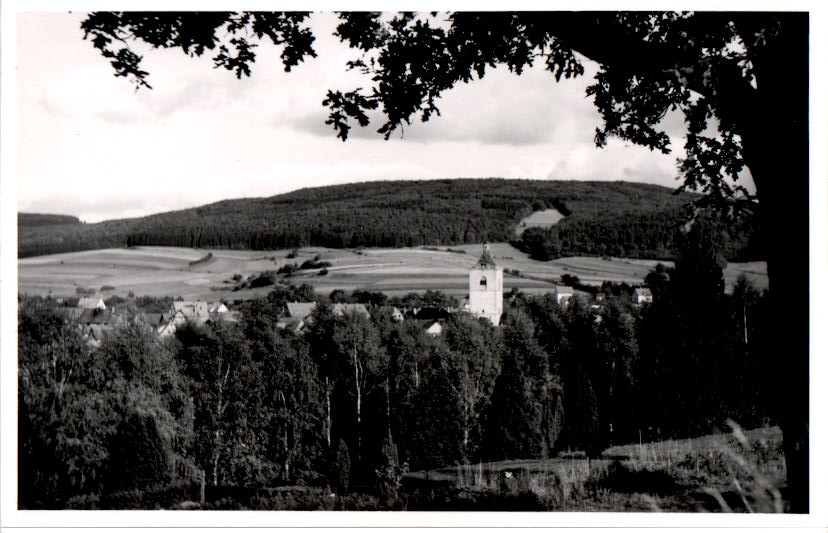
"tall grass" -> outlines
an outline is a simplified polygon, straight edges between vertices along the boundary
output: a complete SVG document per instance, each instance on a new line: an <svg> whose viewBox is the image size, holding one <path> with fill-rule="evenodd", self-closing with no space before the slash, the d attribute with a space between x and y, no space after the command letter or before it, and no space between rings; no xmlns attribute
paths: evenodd
<svg viewBox="0 0 828 533"><path fill-rule="evenodd" d="M443 479L452 481L455 493L477 498L523 501L529 498L538 509L577 511L707 511L776 513L785 511L784 489L785 470L781 444L781 433L776 427L745 431L731 420L729 434L711 435L696 438L632 444L610 448L602 459L576 458L560 458L544 460L516 460L493 463L461 464L452 469L442 471Z"/></svg>

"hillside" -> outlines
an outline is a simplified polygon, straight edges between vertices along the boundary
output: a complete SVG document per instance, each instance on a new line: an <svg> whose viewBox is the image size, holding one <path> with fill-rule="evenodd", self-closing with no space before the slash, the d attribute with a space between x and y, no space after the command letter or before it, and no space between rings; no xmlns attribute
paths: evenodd
<svg viewBox="0 0 828 533"><path fill-rule="evenodd" d="M74 216L66 215L31 213L24 213L20 212L17 218L18 227L33 227L50 226L68 224L79 224L80 222L78 218Z"/></svg>
<svg viewBox="0 0 828 533"><path fill-rule="evenodd" d="M682 207L698 197L692 194L675 195L671 188L622 182L546 181L491 179L451 179L443 180L373 182L304 189L273 197L227 200L199 207L137 218L107 221L96 224L69 224L19 227L19 257L125 246L175 246L205 248L267 250L309 246L343 248L453 245L514 240L518 222L534 212L554 207L566 217L555 226L555 238L564 241L567 254L670 259L672 255L672 236L682 220ZM727 259L761 259L749 250L752 228L745 226L730 236ZM541 227L525 231L520 248L545 259L562 255L554 250L544 258L533 252ZM606 239L623 243L609 249ZM624 240L610 234L607 230L624 233Z"/></svg>

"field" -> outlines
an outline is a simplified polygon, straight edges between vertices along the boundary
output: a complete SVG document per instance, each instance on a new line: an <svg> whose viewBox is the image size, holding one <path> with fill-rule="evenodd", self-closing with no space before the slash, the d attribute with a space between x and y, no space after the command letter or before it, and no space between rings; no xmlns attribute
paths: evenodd
<svg viewBox="0 0 828 533"><path fill-rule="evenodd" d="M26 258L18 260L18 285L20 293L61 296L75 295L78 288L100 291L105 287L104 295L171 296L189 299L230 300L243 299L266 294L269 288L234 291L232 277L237 274L245 277L295 262L299 264L318 255L331 264L326 275L320 275L320 269L298 271L291 279L294 284L308 283L321 293L327 294L336 289L381 291L391 296L434 289L463 298L468 290L468 271L477 260L482 249L481 245L464 245L455 247L383 248L356 250L310 247L300 249L296 258L287 258L291 250L269 251L206 250L166 247L141 247L109 249ZM527 292L537 293L551 290L564 274L578 276L582 283L599 285L603 281L639 283L659 261L586 257L568 257L547 262L537 261L506 243L493 243L490 248L494 259L509 272L504 276L504 290L516 287ZM730 288L741 273L745 273L760 287L767 287L766 263L762 262L729 264L725 273L726 284Z"/></svg>
<svg viewBox="0 0 828 533"><path fill-rule="evenodd" d="M555 209L545 209L547 210L537 211L520 221L515 230L516 235L519 236L527 229L531 227L549 227L555 224L565 216Z"/></svg>

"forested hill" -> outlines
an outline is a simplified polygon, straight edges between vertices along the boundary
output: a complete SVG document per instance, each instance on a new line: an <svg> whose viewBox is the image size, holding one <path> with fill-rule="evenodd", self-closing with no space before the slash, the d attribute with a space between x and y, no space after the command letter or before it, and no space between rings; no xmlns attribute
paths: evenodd
<svg viewBox="0 0 828 533"><path fill-rule="evenodd" d="M69 224L77 224L80 222L78 218L74 216L66 215L31 213L18 213L17 222L19 227L30 227L47 226Z"/></svg>
<svg viewBox="0 0 828 533"><path fill-rule="evenodd" d="M555 207L566 216L553 233L526 230L521 246L530 251L533 246L548 258L557 254L604 255L671 258L673 232L682 219L682 206L698 198L691 194L674 195L672 188L623 182L545 181L490 179L448 179L440 180L372 182L304 189L272 197L227 200L199 207L137 218L108 221L95 224L66 224L19 228L19 257L101 248L146 245L244 249L279 249L310 245L333 247L392 247L514 241L516 224L534 211ZM731 260L751 254L749 231L742 228L728 240L727 254Z"/></svg>

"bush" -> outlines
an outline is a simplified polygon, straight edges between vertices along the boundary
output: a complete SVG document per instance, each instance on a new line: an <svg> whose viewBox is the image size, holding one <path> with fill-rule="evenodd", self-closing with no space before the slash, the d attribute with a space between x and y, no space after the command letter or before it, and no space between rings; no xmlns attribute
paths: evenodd
<svg viewBox="0 0 828 533"><path fill-rule="evenodd" d="M295 263L287 263L281 267L277 270L277 274L282 275L290 276L300 267Z"/></svg>
<svg viewBox="0 0 828 533"><path fill-rule="evenodd" d="M249 282L249 287L252 288L266 287L267 286L275 285L277 281L277 272L267 271L260 274Z"/></svg>
<svg viewBox="0 0 828 533"><path fill-rule="evenodd" d="M328 267L332 265L329 261L319 261L315 256L314 260L308 260L302 263L299 268L303 270L311 269L322 268Z"/></svg>

